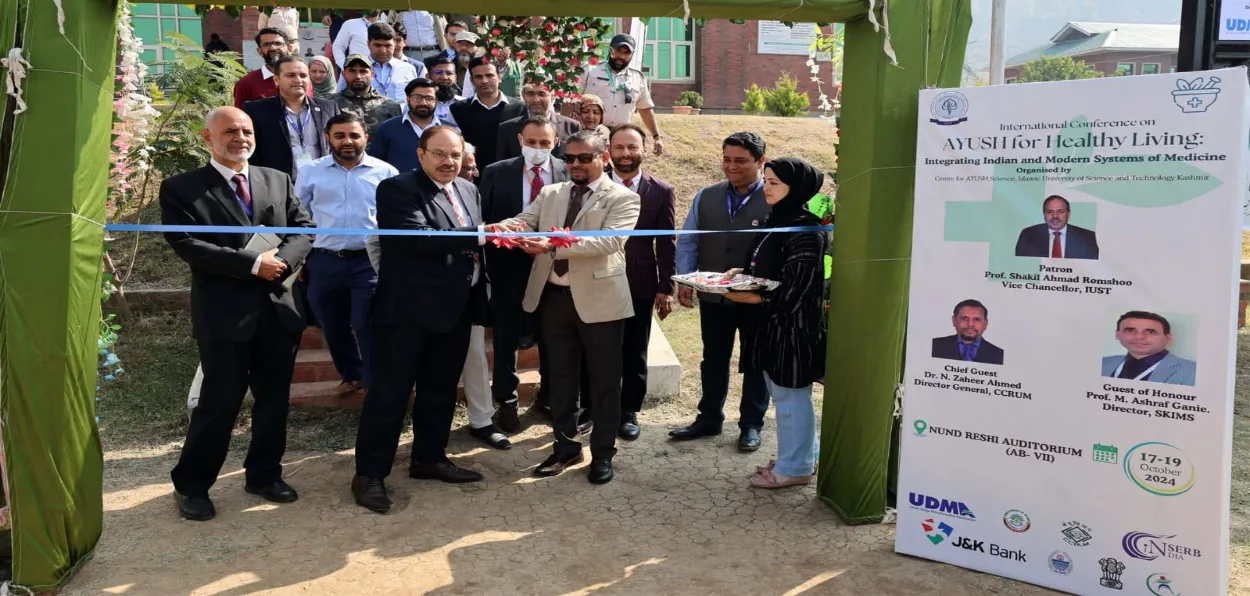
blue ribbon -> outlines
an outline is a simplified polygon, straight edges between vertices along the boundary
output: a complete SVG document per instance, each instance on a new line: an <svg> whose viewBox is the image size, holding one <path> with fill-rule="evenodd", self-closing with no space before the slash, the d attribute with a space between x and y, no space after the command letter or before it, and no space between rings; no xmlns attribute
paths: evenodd
<svg viewBox="0 0 1250 596"><path fill-rule="evenodd" d="M216 233L264 233L284 235L388 236L479 236L478 232L446 230L371 229L349 228L313 228L291 227L171 225L141 224L106 224L105 229L110 232L198 233L203 234ZM760 233L827 232L833 230L833 225L825 226L804 226L773 228L756 228L736 230L573 230L567 234L550 232L485 232L487 236L512 237L540 236L544 237L566 235L581 237L637 237L729 233Z"/></svg>

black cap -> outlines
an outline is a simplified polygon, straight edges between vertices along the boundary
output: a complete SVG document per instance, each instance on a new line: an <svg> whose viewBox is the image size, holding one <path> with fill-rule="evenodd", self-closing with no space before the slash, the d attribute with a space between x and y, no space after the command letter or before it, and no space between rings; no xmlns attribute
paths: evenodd
<svg viewBox="0 0 1250 596"><path fill-rule="evenodd" d="M623 46L627 46L630 50L632 52L636 51L636 40L631 36L627 34L617 34L611 39L610 46L613 48L617 48Z"/></svg>

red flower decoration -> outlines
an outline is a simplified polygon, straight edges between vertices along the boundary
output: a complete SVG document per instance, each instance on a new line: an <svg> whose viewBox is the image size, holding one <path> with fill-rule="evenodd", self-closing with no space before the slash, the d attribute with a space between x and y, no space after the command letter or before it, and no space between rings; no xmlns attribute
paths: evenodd
<svg viewBox="0 0 1250 596"><path fill-rule="evenodd" d="M599 63L599 59L593 56L588 59L589 64L592 65L596 65Z"/></svg>
<svg viewBox="0 0 1250 596"><path fill-rule="evenodd" d="M493 36L497 36L501 35L501 30L497 28L496 28L492 30L492 34Z"/></svg>
<svg viewBox="0 0 1250 596"><path fill-rule="evenodd" d="M586 45L588 48L592 48L596 46L596 41L592 38L586 40Z"/></svg>
<svg viewBox="0 0 1250 596"><path fill-rule="evenodd" d="M549 62L546 58L542 58L538 61L541 66L547 66Z"/></svg>
<svg viewBox="0 0 1250 596"><path fill-rule="evenodd" d="M505 237L501 236L491 236L487 239L498 248L506 249L517 248L521 246L518 238L509 236Z"/></svg>
<svg viewBox="0 0 1250 596"><path fill-rule="evenodd" d="M554 32L557 26L553 23L549 22L544 24L544 29L549 32Z"/></svg>
<svg viewBox="0 0 1250 596"><path fill-rule="evenodd" d="M490 52L492 56L499 56L500 52L500 48L492 48Z"/></svg>
<svg viewBox="0 0 1250 596"><path fill-rule="evenodd" d="M586 31L587 29L586 25L581 23L580 23L575 26L576 31Z"/></svg>
<svg viewBox="0 0 1250 596"><path fill-rule="evenodd" d="M552 227L550 231L558 235L549 236L549 241L552 246L558 248L567 248L581 240L578 237L571 235L569 228L562 228Z"/></svg>
<svg viewBox="0 0 1250 596"><path fill-rule="evenodd" d="M554 92L554 96L558 98L564 98L565 96L565 92L561 90L557 90Z"/></svg>
<svg viewBox="0 0 1250 596"><path fill-rule="evenodd" d="M518 60L524 60L527 56L526 52L522 51L518 51L517 53L516 51L515 58Z"/></svg>
<svg viewBox="0 0 1250 596"><path fill-rule="evenodd" d="M559 82L564 82L567 80L567 76L565 73L561 72L556 77Z"/></svg>

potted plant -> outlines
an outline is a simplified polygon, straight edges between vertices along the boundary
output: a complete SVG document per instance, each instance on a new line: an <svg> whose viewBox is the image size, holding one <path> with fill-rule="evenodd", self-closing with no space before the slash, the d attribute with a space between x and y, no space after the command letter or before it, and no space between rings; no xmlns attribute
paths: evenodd
<svg viewBox="0 0 1250 596"><path fill-rule="evenodd" d="M679 114L696 114L700 113L703 100L701 96L698 92L692 90L682 91L674 105L674 113Z"/></svg>

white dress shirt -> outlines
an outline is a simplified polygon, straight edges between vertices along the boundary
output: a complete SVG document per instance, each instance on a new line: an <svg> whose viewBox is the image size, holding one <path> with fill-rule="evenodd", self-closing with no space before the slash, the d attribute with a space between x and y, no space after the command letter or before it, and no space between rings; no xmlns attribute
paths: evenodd
<svg viewBox="0 0 1250 596"><path fill-rule="evenodd" d="M438 41L434 17L428 11L414 10L402 12L401 20L404 25L408 35L404 40L408 47L438 46Z"/></svg>
<svg viewBox="0 0 1250 596"><path fill-rule="evenodd" d="M589 188L589 192L583 197L583 201L579 215L590 203L590 199L600 186L605 176L600 177L584 185ZM567 273L563 276L556 275L553 267L548 280L551 283L562 286L569 286L570 284ZM557 255L556 249L552 249L551 255L553 259L560 259ZM570 203L571 197L572 188L570 188Z"/></svg>
<svg viewBox="0 0 1250 596"><path fill-rule="evenodd" d="M435 126L443 125L436 113L433 117L429 125L423 128L419 127L410 117L405 103L405 108L402 115L405 122L412 128L418 139L420 139L426 131Z"/></svg>
<svg viewBox="0 0 1250 596"><path fill-rule="evenodd" d="M550 157L542 166L534 166L527 161L523 161L525 169L523 173L522 200L523 198L522 212L531 205L531 185L534 178L534 168L539 167L543 183L543 186L553 184L553 171Z"/></svg>
<svg viewBox="0 0 1250 596"><path fill-rule="evenodd" d="M446 102L438 102L435 112L435 115L444 125L451 126L459 130L459 126L452 115L450 109L450 105L455 102L466 99L462 96L457 95L454 99Z"/></svg>
<svg viewBox="0 0 1250 596"><path fill-rule="evenodd" d="M333 53L336 64L340 69L344 68L346 56L354 54L370 55L367 30L371 23L364 17L346 20L342 25L333 45Z"/></svg>
<svg viewBox="0 0 1250 596"><path fill-rule="evenodd" d="M225 180L228 187L235 191L236 200L242 201L240 196L239 196L233 179L235 175L239 174L243 175L249 186L249 195L251 190L250 183L250 173L248 164L245 162L242 170L237 172L231 168L220 163L214 158L210 158L210 164ZM261 264L262 256L258 256L254 262L251 269L251 274L255 276L258 272ZM253 199L253 208L255 208L255 204Z"/></svg>
<svg viewBox="0 0 1250 596"><path fill-rule="evenodd" d="M1067 258L1068 256L1066 245L1068 226L1066 225L1058 231L1047 228L1046 256L1049 258L1052 253L1051 251L1054 240L1054 235L1057 231L1060 235L1059 237L1061 249L1061 258Z"/></svg>
<svg viewBox="0 0 1250 596"><path fill-rule="evenodd" d="M625 181L614 171L612 172L611 177L613 181L623 186L637 194L638 190L637 187L642 175L642 170L636 170L627 187Z"/></svg>

